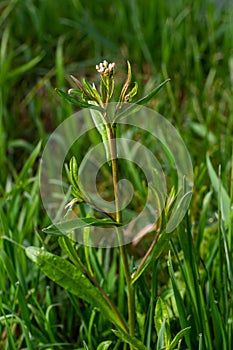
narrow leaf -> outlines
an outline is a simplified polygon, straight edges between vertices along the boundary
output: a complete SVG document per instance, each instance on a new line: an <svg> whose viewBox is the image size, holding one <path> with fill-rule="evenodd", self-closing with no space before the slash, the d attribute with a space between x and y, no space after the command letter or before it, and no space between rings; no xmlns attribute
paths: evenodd
<svg viewBox="0 0 233 350"><path fill-rule="evenodd" d="M227 192L221 182L221 195L220 199L221 205L222 215L225 223L228 225L230 221L230 213L231 215L230 208L230 198ZM219 194L219 181L220 181L215 171L208 155L207 155L206 159L208 171L212 185L217 194L218 192Z"/></svg>
<svg viewBox="0 0 233 350"><path fill-rule="evenodd" d="M166 232L169 233L173 231L177 227L177 223L179 223L183 218L186 212L190 202L192 196L192 192L190 191L188 192L186 192L183 196L180 194L178 195L175 203L174 204L169 220L166 225Z"/></svg>
<svg viewBox="0 0 233 350"><path fill-rule="evenodd" d="M22 170L18 178L18 181L23 181L28 172L32 167L36 160L39 155L41 147L41 140L37 145L24 165Z"/></svg>
<svg viewBox="0 0 233 350"><path fill-rule="evenodd" d="M83 84L86 89L86 92L87 90L89 96L89 100L93 100L94 99L98 104L102 104L102 101L100 96L98 92L95 87L96 86L91 86L91 84L89 84L84 78L83 80Z"/></svg>
<svg viewBox="0 0 233 350"><path fill-rule="evenodd" d="M105 341L103 342L102 342L98 345L97 350L107 350L112 343L112 341Z"/></svg>
<svg viewBox="0 0 233 350"><path fill-rule="evenodd" d="M67 93L61 90L56 88L55 90L57 94L63 98L71 103L76 105L82 108L89 108L101 111L104 111L104 109L99 106L82 101L78 100L75 98L71 96Z"/></svg>
<svg viewBox="0 0 233 350"><path fill-rule="evenodd" d="M78 171L78 166L76 158L73 156L70 160L69 165L69 169L70 181L73 186L73 192L76 193L77 198L81 203L83 200L82 195L79 188Z"/></svg>
<svg viewBox="0 0 233 350"><path fill-rule="evenodd" d="M108 139L108 135L107 131L106 122L101 112L96 110L91 110L91 115L95 126L101 136L104 145L106 156L106 160L109 160L110 156L110 147Z"/></svg>
<svg viewBox="0 0 233 350"><path fill-rule="evenodd" d="M8 78L13 78L15 77L23 74L30 69L31 69L41 61L41 60L44 56L44 54L41 54L34 58L30 61L24 64L19 67L18 67L13 70L8 74Z"/></svg>
<svg viewBox="0 0 233 350"><path fill-rule="evenodd" d="M191 327L186 327L186 328L181 330L181 331L177 333L175 337L173 339L168 349L169 350L174 350L181 339L189 333L191 329Z"/></svg>
<svg viewBox="0 0 233 350"><path fill-rule="evenodd" d="M83 94L84 93L80 90L74 89L69 89L68 92L69 95L76 95L80 98L82 98Z"/></svg>
<svg viewBox="0 0 233 350"><path fill-rule="evenodd" d="M144 105L155 96L168 81L170 81L170 79L168 79L166 80L159 85L147 95L141 99L136 102L135 103L139 105Z"/></svg>
<svg viewBox="0 0 233 350"><path fill-rule="evenodd" d="M112 330L115 335L125 342L129 344L135 348L135 349L140 350L148 350L148 348L140 341L136 338L131 336L124 332L120 330Z"/></svg>
<svg viewBox="0 0 233 350"><path fill-rule="evenodd" d="M118 223L109 219L98 219L91 217L85 217L81 218L78 218L70 220L64 221L59 222L55 224L53 224L42 230L46 233L49 234L56 234L60 235L63 234L68 233L76 229L83 228L87 226L107 226L111 225L118 226L122 225Z"/></svg>
<svg viewBox="0 0 233 350"><path fill-rule="evenodd" d="M162 233L161 233L160 237L153 248L151 253L145 263L141 269L138 274L133 277L132 283L135 283L140 276L154 263L168 246L169 240L171 239L172 235L172 233L168 233L164 232Z"/></svg>
<svg viewBox="0 0 233 350"><path fill-rule="evenodd" d="M166 320L164 319L162 323L161 327L158 334L158 338L156 346L156 350L161 350L166 349L166 347L164 343L164 336L165 326Z"/></svg>
<svg viewBox="0 0 233 350"><path fill-rule="evenodd" d="M121 113L117 115L116 120L116 121L120 120L133 113L137 111L150 100L154 97L167 82L171 80L169 79L167 79L158 86L147 95L141 99L137 101L131 106Z"/></svg>
<svg viewBox="0 0 233 350"><path fill-rule="evenodd" d="M179 287L176 280L173 268L171 256L170 252L169 251L168 265L168 269L172 285L174 295L177 308L179 315L179 319L182 330L189 329L189 327L187 327L188 323L185 308L184 302L183 302ZM186 331L184 335L185 337L186 343L189 349L190 348L191 348L190 336L189 338L187 334ZM170 346L172 345L173 341L175 341L176 337L175 337L171 343ZM178 334L175 336L178 336L179 332Z"/></svg>
<svg viewBox="0 0 233 350"><path fill-rule="evenodd" d="M163 341L166 347L167 346L170 344L170 340L171 336L170 331L169 317L166 304L165 303L161 298L158 298L156 305L155 312L154 321L156 330L158 335L160 335L159 334L164 322L163 337Z"/></svg>
<svg viewBox="0 0 233 350"><path fill-rule="evenodd" d="M30 331L31 329L30 314L25 296L26 292L23 287L23 283L21 281L19 277L16 273L12 260L3 249L0 249L0 266L2 269L2 265L3 266L7 274L12 285L12 286L16 286L17 285L18 290L17 295L18 303L20 307L21 311L22 316L23 315L25 323Z"/></svg>

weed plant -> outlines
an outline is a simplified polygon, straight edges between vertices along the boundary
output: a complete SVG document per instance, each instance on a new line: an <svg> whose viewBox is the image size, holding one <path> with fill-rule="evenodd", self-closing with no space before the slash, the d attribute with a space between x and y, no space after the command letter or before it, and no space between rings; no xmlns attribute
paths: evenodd
<svg viewBox="0 0 233 350"><path fill-rule="evenodd" d="M97 3L80 1L28 1L10 0L0 2L0 166L0 292L0 349L91 349L173 349L228 350L233 348L233 318L232 297L233 293L232 238L233 161L232 156L233 115L232 89L233 79L233 30L232 21L233 9L230 1L149 1L145 4L138 0L116 1L111 4L104 0ZM124 81L126 60L132 63L133 80L138 82L137 98L141 99L167 78L171 79L147 105L162 114L178 129L191 155L194 172L194 187L191 205L183 221L161 247L156 240L153 253L147 255L146 268L137 278L133 279L157 232L148 233L139 243L123 246L125 251L120 253L120 248L97 248L77 245L66 237L48 234L42 230L51 223L41 203L39 184L39 160L51 132L78 108L57 97L55 87L66 92L71 84L70 74L86 77L87 81L97 81L92 67L105 58L118 64L118 70L123 73L115 87L119 93ZM56 258L57 265L62 267L64 284L47 277L46 264L34 264L25 254L35 247L49 264L51 256ZM134 296L135 328L127 304L130 288ZM88 135L79 146L81 159L87 142L93 141L93 135ZM143 141L148 149L156 151L152 138L147 136ZM79 281L80 263L84 271L83 286ZM123 167L130 177L132 170L126 161ZM140 197L145 196L139 180L138 191ZM122 261L121 256L127 256L127 261ZM130 275L131 283L125 281Z"/></svg>

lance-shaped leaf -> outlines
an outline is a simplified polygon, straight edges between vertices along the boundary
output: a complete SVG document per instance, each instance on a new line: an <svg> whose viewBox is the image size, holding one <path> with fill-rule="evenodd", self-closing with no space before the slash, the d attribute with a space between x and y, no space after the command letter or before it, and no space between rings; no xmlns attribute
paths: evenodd
<svg viewBox="0 0 233 350"><path fill-rule="evenodd" d="M77 87L78 87L82 94L82 98L86 101L90 100L91 98L91 94L89 94L89 93L85 86L76 78L72 75L70 76Z"/></svg>
<svg viewBox="0 0 233 350"><path fill-rule="evenodd" d="M101 97L103 102L106 103L107 103L109 99L110 83L110 79L109 75L103 75L101 76L100 87Z"/></svg>
<svg viewBox="0 0 233 350"><path fill-rule="evenodd" d="M131 114L136 112L144 105L155 96L168 81L170 81L170 79L167 79L158 86L147 95L141 99L137 101L121 113L117 115L116 120L114 121L118 122L117 121L122 119Z"/></svg>
<svg viewBox="0 0 233 350"><path fill-rule="evenodd" d="M72 194L75 194L75 198L76 196L81 202L83 201L83 197L81 192L79 188L78 175L78 166L76 158L73 156L70 160L69 165L69 169L70 181L73 187L72 188Z"/></svg>
<svg viewBox="0 0 233 350"><path fill-rule="evenodd" d="M152 266L152 265L159 257L164 251L167 248L169 241L172 237L173 233L162 232L158 240L154 246L151 253L148 257L146 261L138 273L137 273L133 276L132 283L135 283L138 279L148 268Z"/></svg>
<svg viewBox="0 0 233 350"><path fill-rule="evenodd" d="M89 108L94 109L100 111L104 111L104 109L102 107L92 104L82 101L79 100L73 97L69 94L59 89L55 89L56 93L63 98L71 103L76 105L82 108Z"/></svg>
<svg viewBox="0 0 233 350"><path fill-rule="evenodd" d="M158 337L160 333L162 339L161 339L165 346L166 347L168 347L170 343L171 338L170 327L169 316L166 304L161 298L158 298L156 305L155 312L154 321L156 330Z"/></svg>
<svg viewBox="0 0 233 350"><path fill-rule="evenodd" d="M167 79L159 85L147 95L141 99L136 102L135 103L139 105L144 105L152 99L160 90L169 80L170 82L170 79Z"/></svg>
<svg viewBox="0 0 233 350"><path fill-rule="evenodd" d="M99 111L95 110L91 110L91 115L95 126L101 136L104 145L106 156L106 160L109 160L110 156L110 146L108 140L107 123L103 116L103 113Z"/></svg>
<svg viewBox="0 0 233 350"><path fill-rule="evenodd" d="M111 225L117 226L121 226L121 224L114 221L110 219L99 219L91 217L84 217L82 218L78 218L69 220L65 220L51 225L46 228L43 229L43 233L44 232L48 234L52 234L63 235L71 232L77 229L83 228L89 226L113 226Z"/></svg>
<svg viewBox="0 0 233 350"><path fill-rule="evenodd" d="M78 265L75 266L71 263L64 259L60 257L50 253L40 248L34 247L27 247L26 252L27 256L35 263L39 266L43 273L56 283L65 289L69 292L79 297L85 301L91 304L95 307L97 307L106 318L122 329L124 329L122 323L119 319L116 314L111 308L102 294L98 288L92 284L90 280L86 276Z"/></svg>
<svg viewBox="0 0 233 350"><path fill-rule="evenodd" d="M86 91L88 92L89 98L87 99L92 100L93 100L97 102L97 104L101 105L102 107L103 103L99 94L96 88L95 89L95 85L91 86L84 78L83 80L83 86L84 86Z"/></svg>

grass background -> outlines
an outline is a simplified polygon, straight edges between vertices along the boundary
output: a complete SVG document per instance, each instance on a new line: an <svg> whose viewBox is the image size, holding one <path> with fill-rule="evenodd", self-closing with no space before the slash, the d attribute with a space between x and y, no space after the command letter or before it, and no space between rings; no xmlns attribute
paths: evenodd
<svg viewBox="0 0 233 350"><path fill-rule="evenodd" d="M195 186L188 219L189 225L188 234L179 229L166 252L171 248L172 256L167 269L168 255L164 254L155 264L152 288L145 284L138 292L141 308L139 319L147 325L141 337L148 347L155 348L156 338L152 323L152 312L143 313L143 306L149 305L153 311L157 295L162 295L169 305L171 325L174 333L189 323L193 331L182 347L193 349L229 349L233 348L232 313L233 274L232 265L232 216L228 210L233 197L232 172L233 101L233 7L231 1L161 1L117 0L112 3L102 0L97 3L74 0L63 1L41 0L1 0L0 5L0 160L0 211L1 215L0 264L0 348L5 349L78 349L83 347L84 341L90 349L96 349L101 340L112 339L114 348L122 348L120 343L116 341L103 317L48 280L25 256L24 247L31 245L43 246L53 252L59 251L57 240L50 236L44 236L40 230L50 223L40 201L38 178L38 161L49 134L73 111L73 107L58 99L54 91L54 87L69 88L69 74L96 80L95 64L104 59L116 62L120 70L126 70L126 59L131 62L135 80L139 82L139 97L143 95L153 87L168 77L172 79L149 105L168 119L179 130L192 157L195 179ZM120 297L125 294L121 274L117 269L118 252L91 250L91 262L98 277L108 292L115 297L118 308L123 311L125 306ZM203 306L206 313L206 330L200 318ZM199 300L200 309L193 311L191 302ZM226 229L225 207L229 215L229 224ZM143 253L130 251L136 260ZM179 313L183 304L184 317ZM118 281L118 294L114 285ZM220 184L226 189L219 191Z"/></svg>

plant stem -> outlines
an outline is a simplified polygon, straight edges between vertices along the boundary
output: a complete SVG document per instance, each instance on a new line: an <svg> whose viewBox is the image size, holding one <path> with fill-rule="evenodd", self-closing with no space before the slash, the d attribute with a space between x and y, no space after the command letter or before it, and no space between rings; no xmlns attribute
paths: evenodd
<svg viewBox="0 0 233 350"><path fill-rule="evenodd" d="M128 331L125 323L119 312L115 306L111 301L109 297L108 297L106 293L103 289L99 284L96 279L89 274L88 275L89 278L93 283L100 291L107 302L114 312L118 319L121 324L122 329L126 332Z"/></svg>
<svg viewBox="0 0 233 350"><path fill-rule="evenodd" d="M128 295L128 313L129 331L129 335L134 336L135 326L135 308L134 291L131 279L129 264L127 254L126 248L124 244L124 239L122 239L120 234L118 228L116 228L118 235L120 243L120 252L124 269L126 283L127 287ZM115 202L116 218L116 222L120 223L122 220L122 214L120 209L119 200L118 179L117 156L116 133L116 124L108 124L107 126L108 132L108 136L110 148L111 160L112 169L113 183ZM133 350L132 346L129 348Z"/></svg>
<svg viewBox="0 0 233 350"><path fill-rule="evenodd" d="M158 230L153 241L152 242L152 243L148 250L141 261L141 262L138 267L134 275L134 279L133 280L135 281L137 277L140 272L140 271L143 267L146 261L153 249L156 243L157 242L160 235L160 229L158 229Z"/></svg>

